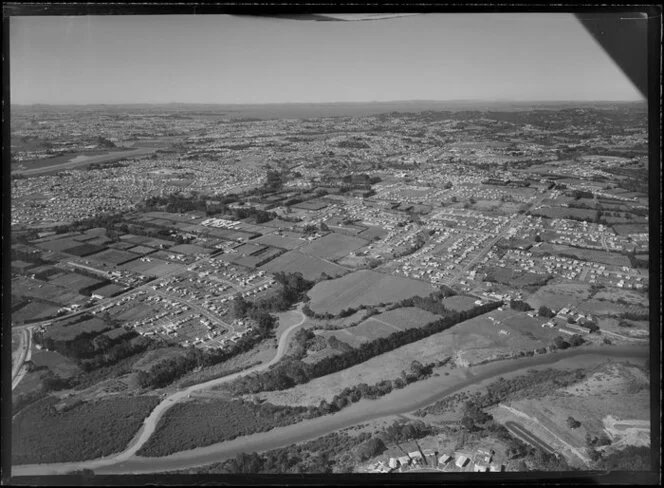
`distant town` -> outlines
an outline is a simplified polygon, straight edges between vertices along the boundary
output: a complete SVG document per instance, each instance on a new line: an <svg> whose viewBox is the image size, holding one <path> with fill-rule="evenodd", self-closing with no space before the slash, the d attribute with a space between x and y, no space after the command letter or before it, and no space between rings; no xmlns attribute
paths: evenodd
<svg viewBox="0 0 664 488"><path fill-rule="evenodd" d="M402 108L335 114L313 106L307 115L278 114L278 108L243 112L223 106L15 106L11 115L11 190L12 459L14 474L119 473L334 473L487 472L647 470L650 462L648 137L646 106L641 103L590 104L426 110Z"/></svg>

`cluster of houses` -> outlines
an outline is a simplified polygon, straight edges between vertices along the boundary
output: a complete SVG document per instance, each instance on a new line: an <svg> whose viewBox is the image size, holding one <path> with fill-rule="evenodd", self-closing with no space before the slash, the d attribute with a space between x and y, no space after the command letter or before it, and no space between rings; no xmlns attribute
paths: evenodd
<svg viewBox="0 0 664 488"><path fill-rule="evenodd" d="M379 473L402 472L422 468L428 468L447 471L501 472L505 469L504 465L494 459L495 451L480 448L473 454L459 452L450 454L438 453L431 449L419 449L401 456L377 461L368 466L368 472Z"/></svg>

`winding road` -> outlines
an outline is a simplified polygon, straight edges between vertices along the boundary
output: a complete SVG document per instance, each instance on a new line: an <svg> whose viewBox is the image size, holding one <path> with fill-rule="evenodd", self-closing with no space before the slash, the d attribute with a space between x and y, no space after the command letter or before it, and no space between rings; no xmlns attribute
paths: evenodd
<svg viewBox="0 0 664 488"><path fill-rule="evenodd" d="M81 469L92 469L98 474L155 473L189 468L214 463L232 457L241 452L263 451L309 440L361 423L419 409L473 385L491 381L506 374L562 362L565 367L571 367L572 359L580 361L602 362L608 358L629 359L642 359L648 357L649 347L635 345L592 348L578 348L539 356L508 360L467 369L463 377L452 380L443 376L415 383L376 400L362 400L334 414L307 420L294 424L208 446L180 452L164 457L150 458L134 455L154 431L158 421L168 408L194 391L213 387L241 376L266 369L282 357L287 347L287 336L304 322L304 316L300 322L289 327L281 336L277 353L270 362L245 371L190 387L167 398L156 407L125 452L94 460L68 463L12 466L12 475L17 476L62 474Z"/></svg>

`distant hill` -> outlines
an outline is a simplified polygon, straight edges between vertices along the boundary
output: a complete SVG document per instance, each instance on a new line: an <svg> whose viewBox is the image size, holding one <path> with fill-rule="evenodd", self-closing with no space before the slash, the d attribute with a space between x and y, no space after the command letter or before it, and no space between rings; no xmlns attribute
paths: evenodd
<svg viewBox="0 0 664 488"><path fill-rule="evenodd" d="M411 101L367 102L244 104L190 104L180 103L158 104L132 104L110 105L105 104L85 105L12 105L12 110L27 113L44 113L66 111L121 113L142 111L152 115L183 114L228 117L235 119L311 118L318 117L361 116L393 112L404 113L415 113L425 111L506 111L557 110L576 108L610 109L631 107L647 109L646 102L604 102L600 101L588 102L574 102L531 101L527 102L462 100L450 101L413 100Z"/></svg>

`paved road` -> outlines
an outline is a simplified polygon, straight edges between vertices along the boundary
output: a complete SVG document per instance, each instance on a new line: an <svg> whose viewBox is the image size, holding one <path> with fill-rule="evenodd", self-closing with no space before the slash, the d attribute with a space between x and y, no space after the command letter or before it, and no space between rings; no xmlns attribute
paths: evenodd
<svg viewBox="0 0 664 488"><path fill-rule="evenodd" d="M138 450L134 444L123 453L98 460L44 465L29 465L13 466L12 473L16 476L61 474L80 469L93 469L97 474L152 473L187 468L209 464L232 457L241 452L263 451L313 439L361 423L416 410L473 385L492 380L510 372L526 371L535 366L543 366L563 361L568 365L573 357L590 358L594 361L603 361L609 357L626 358L630 359L647 357L649 350L643 346L610 346L591 349L581 348L532 357L505 361L470 368L466 377L452 383L444 377L436 377L416 383L376 400L361 400L337 413L316 418L225 442L157 458L145 458L132 455ZM260 369L262 365L257 368L192 387L184 392L193 391L199 388L208 388ZM295 324L285 331L278 347L283 354L286 344L283 337L299 325ZM145 442L149 435L139 432L136 442ZM149 416L158 421L157 414ZM268 365L277 361L276 357Z"/></svg>
<svg viewBox="0 0 664 488"><path fill-rule="evenodd" d="M27 367L25 366L25 362L31 360L32 338L32 328L27 328L20 331L22 338L21 346L22 348L19 359L16 364L12 368L12 390L14 390L22 380L27 372Z"/></svg>

